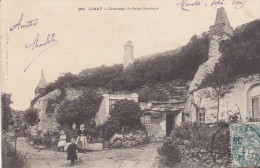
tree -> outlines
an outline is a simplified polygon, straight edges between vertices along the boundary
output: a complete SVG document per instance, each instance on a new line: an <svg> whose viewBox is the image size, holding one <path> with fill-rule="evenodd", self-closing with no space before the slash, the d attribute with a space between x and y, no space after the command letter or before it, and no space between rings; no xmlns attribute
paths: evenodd
<svg viewBox="0 0 260 168"><path fill-rule="evenodd" d="M1 100L2 116L2 130L4 130L8 129L8 125L9 125L12 119L10 104L12 103L11 99L11 95L9 94L2 93L1 96Z"/></svg>
<svg viewBox="0 0 260 168"><path fill-rule="evenodd" d="M102 97L93 91L87 89L83 91L83 95L76 99L72 100L65 100L57 110L58 115L56 118L58 122L58 123L62 125L67 124L71 127L74 121L78 126L85 123L87 124L91 123L92 118L94 118L99 108L102 98Z"/></svg>
<svg viewBox="0 0 260 168"><path fill-rule="evenodd" d="M142 129L143 127L140 117L142 116L142 112L137 102L132 101L128 100L124 99L126 100L119 100L115 102L114 107L111 112L110 116L110 120L115 123L118 123L118 127L119 127L121 131L124 128L128 128L131 130Z"/></svg>
<svg viewBox="0 0 260 168"><path fill-rule="evenodd" d="M208 97L217 102L217 126L219 122L219 112L220 100L226 95L224 94L230 93L232 88L233 88L233 84L231 84L229 77L228 79L228 74L226 68L220 67L219 63L215 66L215 70L211 73L207 75L205 85L209 87L208 88L204 90L204 94Z"/></svg>
<svg viewBox="0 0 260 168"><path fill-rule="evenodd" d="M24 115L23 117L24 121L32 126L36 125L37 123L38 125L39 119L38 110L34 108L30 108L26 110Z"/></svg>

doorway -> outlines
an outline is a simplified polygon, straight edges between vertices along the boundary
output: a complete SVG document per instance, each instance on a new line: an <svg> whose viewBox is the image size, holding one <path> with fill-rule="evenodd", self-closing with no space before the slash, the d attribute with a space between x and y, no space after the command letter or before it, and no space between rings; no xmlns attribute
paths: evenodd
<svg viewBox="0 0 260 168"><path fill-rule="evenodd" d="M171 133L175 126L175 114L166 114L166 136L169 137Z"/></svg>

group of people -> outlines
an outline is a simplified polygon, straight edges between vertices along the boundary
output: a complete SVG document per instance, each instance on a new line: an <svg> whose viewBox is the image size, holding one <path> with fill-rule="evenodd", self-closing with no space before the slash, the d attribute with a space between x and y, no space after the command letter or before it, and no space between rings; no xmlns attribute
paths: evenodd
<svg viewBox="0 0 260 168"><path fill-rule="evenodd" d="M77 131L78 135L77 139L73 138L71 139L71 143L68 145L67 150L68 153L67 160L71 160L71 164L73 165L75 164L75 160L78 160L77 154L77 150L79 152L84 152L86 151L87 141L87 136L86 138L87 133L84 127L84 125L80 125L80 128L78 132ZM67 137L66 136L65 131L61 131L60 134L61 134L59 139L58 148L59 151L64 151L66 146L66 141Z"/></svg>

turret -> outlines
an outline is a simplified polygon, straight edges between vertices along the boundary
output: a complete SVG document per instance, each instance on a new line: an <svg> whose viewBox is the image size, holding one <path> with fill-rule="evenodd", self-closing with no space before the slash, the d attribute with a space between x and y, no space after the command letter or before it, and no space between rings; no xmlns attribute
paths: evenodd
<svg viewBox="0 0 260 168"><path fill-rule="evenodd" d="M44 92L47 85L47 84L44 77L43 70L42 68L41 78L35 90L35 97L36 97Z"/></svg>

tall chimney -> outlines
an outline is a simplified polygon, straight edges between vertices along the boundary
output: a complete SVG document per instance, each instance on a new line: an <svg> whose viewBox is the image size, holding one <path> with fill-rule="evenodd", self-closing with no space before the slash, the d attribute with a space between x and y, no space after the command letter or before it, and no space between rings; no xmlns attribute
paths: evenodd
<svg viewBox="0 0 260 168"><path fill-rule="evenodd" d="M133 63L134 61L134 47L132 43L132 41L127 41L125 45L124 46L124 55L123 66L125 69L128 65Z"/></svg>

